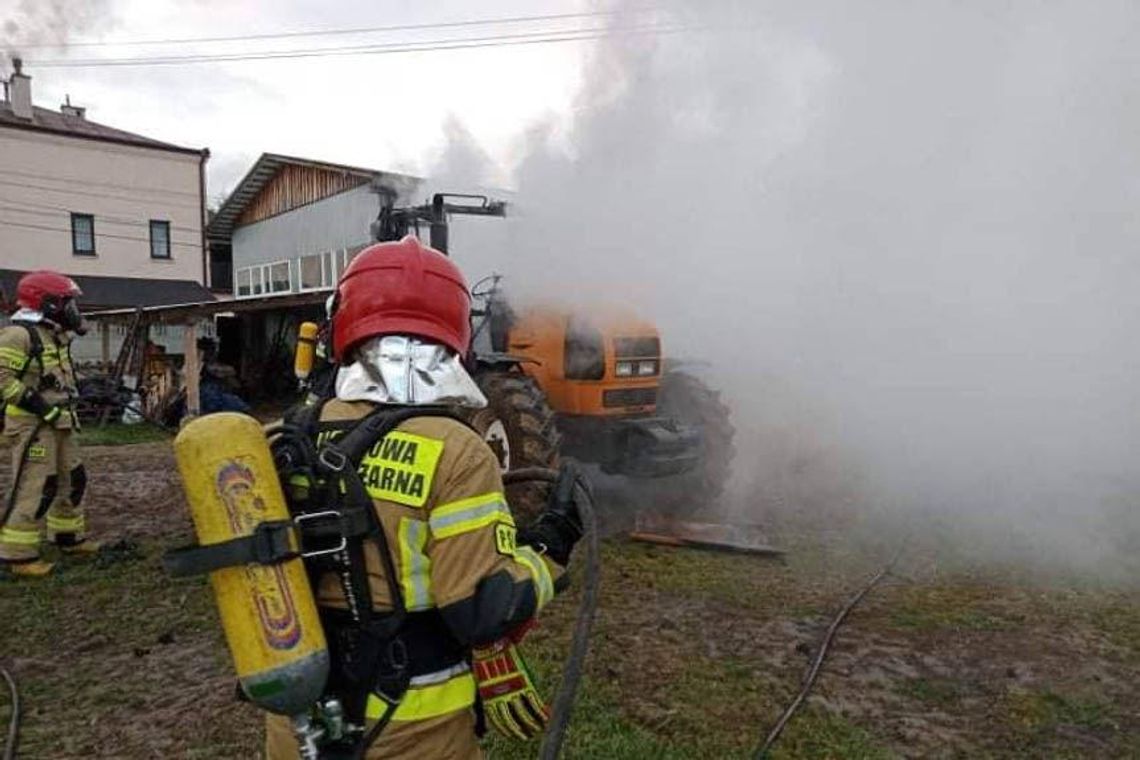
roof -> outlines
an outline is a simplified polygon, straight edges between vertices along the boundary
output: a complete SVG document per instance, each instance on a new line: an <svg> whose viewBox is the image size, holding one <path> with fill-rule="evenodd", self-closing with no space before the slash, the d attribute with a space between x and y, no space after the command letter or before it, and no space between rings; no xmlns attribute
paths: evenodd
<svg viewBox="0 0 1140 760"><path fill-rule="evenodd" d="M213 301L213 295L198 282L191 280L178 280L100 276L69 275L84 292L81 301L85 309L96 307L108 308L115 307L148 307L172 304ZM18 281L25 272L0 268L0 289L13 301Z"/></svg>
<svg viewBox="0 0 1140 760"><path fill-rule="evenodd" d="M208 238L226 240L231 238L235 224L250 201L254 199L283 166L288 165L303 166L355 175L368 180L381 175L405 176L373 169L294 157L281 154L263 153L245 175L210 221L207 230Z"/></svg>
<svg viewBox="0 0 1140 760"><path fill-rule="evenodd" d="M300 307L321 305L322 309L333 289L297 293L286 293L239 299L190 302L144 307L140 310L148 320L168 323L191 322L204 319L217 314L233 314L279 310L292 312ZM96 321L102 320L119 321L134 315L137 310L132 308L123 308L92 311L84 314L85 318Z"/></svg>
<svg viewBox="0 0 1140 760"><path fill-rule="evenodd" d="M0 101L0 126L62 135L70 137L116 143L196 155L208 155L208 150L182 147L97 123L83 117L70 115L44 108L33 106L33 115L30 120L15 115L10 102Z"/></svg>

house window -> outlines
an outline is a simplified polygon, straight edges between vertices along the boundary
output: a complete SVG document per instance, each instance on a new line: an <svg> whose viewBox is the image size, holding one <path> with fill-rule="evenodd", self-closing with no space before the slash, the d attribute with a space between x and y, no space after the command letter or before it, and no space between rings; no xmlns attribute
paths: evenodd
<svg viewBox="0 0 1140 760"><path fill-rule="evenodd" d="M171 259L170 225L169 221L155 220L150 220L150 252L151 258L158 259Z"/></svg>
<svg viewBox="0 0 1140 760"><path fill-rule="evenodd" d="M73 255L94 256L96 252L95 247L94 218L91 214L71 213L71 228Z"/></svg>

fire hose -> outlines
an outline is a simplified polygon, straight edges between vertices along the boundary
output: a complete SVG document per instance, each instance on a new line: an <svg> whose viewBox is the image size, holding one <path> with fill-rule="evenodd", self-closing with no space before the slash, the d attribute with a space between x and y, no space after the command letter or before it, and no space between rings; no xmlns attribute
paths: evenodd
<svg viewBox="0 0 1140 760"><path fill-rule="evenodd" d="M18 688L14 678L7 669L0 667L0 674L7 683L9 689L11 702L11 711L8 730L3 755L3 760L15 760L19 737L20 715L20 702Z"/></svg>
<svg viewBox="0 0 1140 760"><path fill-rule="evenodd" d="M891 572L901 556L905 546L905 542L892 559L876 573L855 593L849 599L832 620L805 675L801 689L779 718L754 756L754 760L767 760L771 749L775 745L786 726L807 698L815 684L831 645L838 630L845 621L849 614L876 585Z"/></svg>
<svg viewBox="0 0 1140 760"><path fill-rule="evenodd" d="M552 708L551 718L539 751L539 760L555 760L558 756L568 728L576 695L582 676L597 605L600 570L600 557L595 510L592 494L584 478L580 475L575 483L580 497L577 501L585 530L586 550L585 579L570 649ZM557 470L538 467L529 467L505 472L503 478L505 485L533 482L557 483L559 475Z"/></svg>

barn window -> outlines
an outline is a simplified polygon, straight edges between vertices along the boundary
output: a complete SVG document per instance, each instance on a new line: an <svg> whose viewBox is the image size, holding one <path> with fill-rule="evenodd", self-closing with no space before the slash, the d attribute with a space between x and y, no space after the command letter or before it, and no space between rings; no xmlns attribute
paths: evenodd
<svg viewBox="0 0 1140 760"><path fill-rule="evenodd" d="M299 257L299 289L303 291L317 290L332 287L336 279L332 252L324 252Z"/></svg>
<svg viewBox="0 0 1140 760"><path fill-rule="evenodd" d="M239 297L252 295L252 269L247 267L236 270L235 275L235 293Z"/></svg>
<svg viewBox="0 0 1140 760"><path fill-rule="evenodd" d="M281 261L266 266L266 292L271 293L291 292L290 262L286 261Z"/></svg>

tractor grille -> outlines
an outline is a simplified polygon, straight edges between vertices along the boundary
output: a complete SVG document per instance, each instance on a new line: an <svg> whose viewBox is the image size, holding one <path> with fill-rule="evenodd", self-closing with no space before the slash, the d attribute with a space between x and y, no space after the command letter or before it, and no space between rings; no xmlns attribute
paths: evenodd
<svg viewBox="0 0 1140 760"><path fill-rule="evenodd" d="M629 337L625 338L613 338L615 356L620 359L629 358L658 358L660 354L660 341L658 337Z"/></svg>
<svg viewBox="0 0 1140 760"><path fill-rule="evenodd" d="M642 406L651 406L656 404L657 392L657 387L631 388L608 390L603 392L603 406L608 408Z"/></svg>

